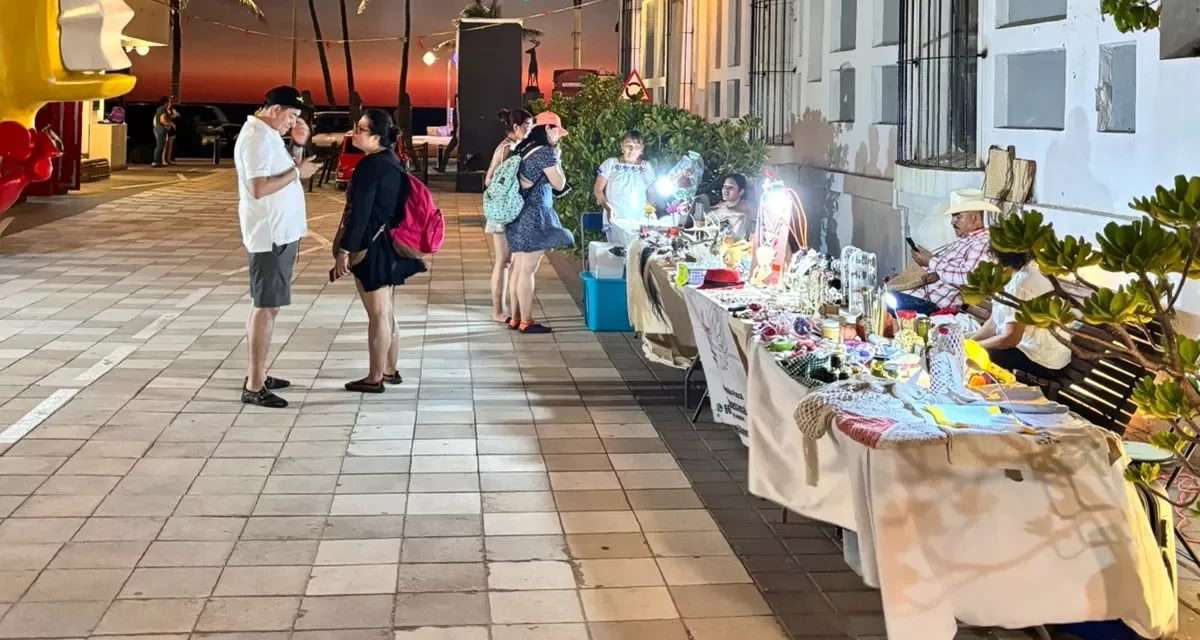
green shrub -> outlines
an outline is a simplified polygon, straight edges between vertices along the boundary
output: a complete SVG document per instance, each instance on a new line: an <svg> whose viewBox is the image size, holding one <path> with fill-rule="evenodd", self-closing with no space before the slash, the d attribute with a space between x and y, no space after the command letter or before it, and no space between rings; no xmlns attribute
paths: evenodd
<svg viewBox="0 0 1200 640"><path fill-rule="evenodd" d="M622 81L614 76L593 76L584 80L582 90L570 99L555 92L549 104L535 103L532 111L552 110L559 115L570 134L562 142L563 166L573 191L556 203L556 209L567 229L576 229L582 213L600 210L592 194L596 172L603 160L620 154L620 141L628 130L638 130L645 140L645 156L660 174L666 173L687 151L697 151L705 162L704 181L697 193L716 192L727 173L741 173L751 177L760 173L767 154L760 137L753 135L758 126L757 120L748 117L713 123L677 107L622 100L620 96ZM580 237L576 243L584 247Z"/></svg>

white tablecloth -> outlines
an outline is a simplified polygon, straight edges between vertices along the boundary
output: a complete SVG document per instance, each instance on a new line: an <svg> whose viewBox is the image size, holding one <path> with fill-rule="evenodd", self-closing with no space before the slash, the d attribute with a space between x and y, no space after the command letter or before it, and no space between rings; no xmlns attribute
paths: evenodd
<svg viewBox="0 0 1200 640"><path fill-rule="evenodd" d="M1052 473L1053 459L1020 471L1021 481L1011 479L1004 470L951 466L945 444L890 450L870 449L834 431L818 442L821 478L816 488L806 485L801 435L791 414L808 390L781 371L765 348L749 348L749 485L751 492L810 517L857 531L864 581L881 589L889 640L950 640L956 633L956 619L970 625L1018 628L1046 624L1121 619L1141 635L1154 638L1174 632L1178 622L1174 567L1168 572L1135 489L1123 479L1124 459L1111 466L1067 475ZM1172 538L1168 557L1175 559Z"/></svg>

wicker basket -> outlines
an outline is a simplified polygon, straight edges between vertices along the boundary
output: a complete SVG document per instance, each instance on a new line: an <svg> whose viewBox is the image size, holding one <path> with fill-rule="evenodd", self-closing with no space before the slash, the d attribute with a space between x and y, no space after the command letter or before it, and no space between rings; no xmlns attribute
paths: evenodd
<svg viewBox="0 0 1200 640"><path fill-rule="evenodd" d="M929 273L915 262L909 265L905 270L899 273L887 281L887 288L892 291L899 292L905 292L917 289L925 285L925 280Z"/></svg>

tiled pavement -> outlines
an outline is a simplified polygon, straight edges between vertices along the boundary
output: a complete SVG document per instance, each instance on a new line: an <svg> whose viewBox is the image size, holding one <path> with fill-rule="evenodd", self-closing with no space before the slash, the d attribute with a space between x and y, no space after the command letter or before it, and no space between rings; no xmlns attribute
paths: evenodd
<svg viewBox="0 0 1200 640"><path fill-rule="evenodd" d="M295 303L279 317L272 373L295 381L286 412L244 408L236 399L244 368L243 326L248 305L231 176L224 172L137 194L0 239L0 443L0 494L0 638L72 638L137 636L149 639L360 640L743 640L883 638L879 598L844 566L833 529L807 520L781 523L778 509L745 494L745 451L727 429L707 423L692 427L678 408L677 377L646 367L627 336L590 334L583 328L572 294L547 264L538 285L543 316L559 330L552 336L516 336L488 320L488 246L480 228L477 196L437 195L448 216L448 240L432 271L397 292L405 384L377 398L347 394L339 386L366 371L365 318L348 283L327 284L328 247L342 202L332 191L310 195L312 237L303 246Z"/></svg>
<svg viewBox="0 0 1200 640"><path fill-rule="evenodd" d="M0 638L77 638L130 635L177 638L257 632L256 639L381 638L435 640L656 640L783 637L765 600L597 339L583 328L573 301L548 266L538 288L543 315L560 330L552 336L519 336L488 322L488 255L475 196L438 195L450 221L448 246L436 257L434 270L397 292L404 384L377 398L348 394L339 385L366 370L365 319L348 282L327 284L328 250L318 236L306 241L298 274L296 304L279 316L273 374L294 380L286 412L244 408L236 399L244 368L243 326L248 305L231 176L223 173L137 194L0 240L0 440L13 440L0 465ZM328 192L310 196L312 228L330 238L341 203Z"/></svg>

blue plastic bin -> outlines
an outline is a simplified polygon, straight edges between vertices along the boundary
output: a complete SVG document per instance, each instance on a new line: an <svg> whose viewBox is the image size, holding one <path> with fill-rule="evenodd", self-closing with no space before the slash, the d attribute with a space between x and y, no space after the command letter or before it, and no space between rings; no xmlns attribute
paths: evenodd
<svg viewBox="0 0 1200 640"><path fill-rule="evenodd" d="M582 272L580 277L583 284L584 310L587 327L594 332L625 332L632 331L628 316L625 279L597 279L591 272Z"/></svg>

